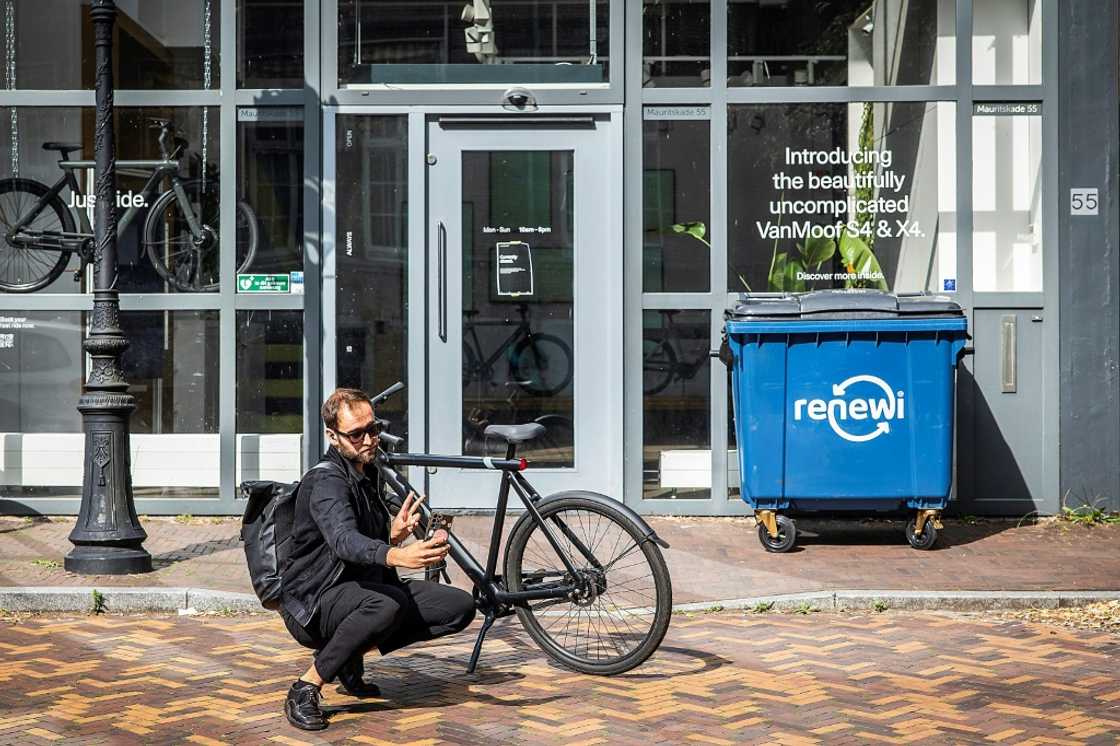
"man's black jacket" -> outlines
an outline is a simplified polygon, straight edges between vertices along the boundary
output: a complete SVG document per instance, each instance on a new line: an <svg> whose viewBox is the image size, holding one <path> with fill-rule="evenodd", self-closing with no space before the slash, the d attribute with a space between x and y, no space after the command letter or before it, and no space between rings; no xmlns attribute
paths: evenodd
<svg viewBox="0 0 1120 746"><path fill-rule="evenodd" d="M332 465L310 470L301 482L294 503L294 515L289 539L280 551L283 609L305 628L317 611L322 593L339 581L345 570L376 583L399 583L396 571L387 567L386 558L389 548L389 520L379 498L380 480L375 481L360 473L332 447L322 459Z"/></svg>

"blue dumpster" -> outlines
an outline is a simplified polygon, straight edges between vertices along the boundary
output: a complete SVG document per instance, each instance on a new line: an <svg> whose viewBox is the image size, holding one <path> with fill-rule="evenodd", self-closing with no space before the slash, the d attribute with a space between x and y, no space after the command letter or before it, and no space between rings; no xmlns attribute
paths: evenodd
<svg viewBox="0 0 1120 746"><path fill-rule="evenodd" d="M769 551L786 552L796 544L796 525L787 512L915 510L906 535L913 547L928 550L936 541L940 515L950 496L953 473L953 439L956 366L967 338L967 321L959 305L944 297L929 295L895 295L877 291L824 291L790 295L745 295L725 314L742 498L757 512L760 540Z"/></svg>

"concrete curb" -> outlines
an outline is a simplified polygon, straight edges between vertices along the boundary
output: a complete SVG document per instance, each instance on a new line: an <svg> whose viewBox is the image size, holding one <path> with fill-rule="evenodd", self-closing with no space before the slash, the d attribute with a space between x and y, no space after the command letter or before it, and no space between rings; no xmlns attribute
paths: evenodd
<svg viewBox="0 0 1120 746"><path fill-rule="evenodd" d="M1097 602L1120 600L1120 591L938 591L848 590L844 591L822 591L678 604L673 607L678 612L710 611L718 607L727 610L747 610L770 604L767 610L790 611L808 608L823 612L871 609L883 605L892 610L974 611L1074 607ZM252 594L192 588L169 588L159 587L131 588L96 588L101 595L106 613L174 612L193 612L260 613L266 611ZM0 612L89 612L93 606L93 587L0 587Z"/></svg>
<svg viewBox="0 0 1120 746"><path fill-rule="evenodd" d="M703 602L674 605L674 611L708 611L716 607L727 609L753 609L761 605L773 604L768 610L787 611L809 608L824 612L871 609L884 603L888 609L902 610L972 611L1075 607L1098 602L1120 600L1120 591L916 591L894 590L848 590L844 591L823 591L753 597L721 601Z"/></svg>

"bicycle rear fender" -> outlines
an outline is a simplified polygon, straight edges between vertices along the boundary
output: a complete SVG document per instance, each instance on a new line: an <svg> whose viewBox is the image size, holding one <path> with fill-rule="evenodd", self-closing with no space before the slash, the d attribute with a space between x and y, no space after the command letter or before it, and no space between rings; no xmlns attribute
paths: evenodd
<svg viewBox="0 0 1120 746"><path fill-rule="evenodd" d="M653 528L640 515L624 504L603 494L581 490L572 490L552 494L544 497L534 505L539 509L543 511L549 503L564 498L574 497L608 505L618 511L622 513L640 527L643 534L643 541L652 541L660 547L667 549L670 545L658 536ZM518 520L510 534L515 531L520 523L533 520L531 514L526 511Z"/></svg>

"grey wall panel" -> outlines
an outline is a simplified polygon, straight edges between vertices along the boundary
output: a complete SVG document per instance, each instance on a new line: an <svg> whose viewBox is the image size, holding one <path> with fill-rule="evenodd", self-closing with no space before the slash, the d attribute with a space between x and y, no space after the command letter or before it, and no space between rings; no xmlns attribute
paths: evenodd
<svg viewBox="0 0 1120 746"><path fill-rule="evenodd" d="M1082 502L1099 501L1102 507L1120 510L1120 264L1120 194L1117 190L1120 173L1120 105L1118 101L1118 37L1120 33L1120 12L1116 3L1093 0L1069 0L1060 4L1061 141L1060 146L1061 243L1060 340L1060 471L1061 493L1074 508ZM1071 187L1096 187L1100 189L1100 216L1070 216L1068 197Z"/></svg>

